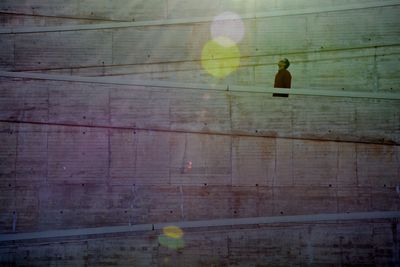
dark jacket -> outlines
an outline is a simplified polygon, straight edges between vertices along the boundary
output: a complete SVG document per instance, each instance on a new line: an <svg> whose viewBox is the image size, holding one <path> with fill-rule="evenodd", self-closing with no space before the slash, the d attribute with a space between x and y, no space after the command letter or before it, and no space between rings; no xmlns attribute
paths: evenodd
<svg viewBox="0 0 400 267"><path fill-rule="evenodd" d="M279 70L275 77L274 87L277 88L291 88L291 75L289 71L285 69L281 69L283 70Z"/></svg>

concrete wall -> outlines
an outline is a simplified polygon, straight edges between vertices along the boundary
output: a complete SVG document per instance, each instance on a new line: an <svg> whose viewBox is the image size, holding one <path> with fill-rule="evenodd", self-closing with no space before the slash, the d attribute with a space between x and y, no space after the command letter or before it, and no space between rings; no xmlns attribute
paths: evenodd
<svg viewBox="0 0 400 267"><path fill-rule="evenodd" d="M267 227L222 229L212 232L200 229L185 231L185 248L176 251L158 245L158 238L162 233L154 231L137 235L129 235L80 240L48 241L40 243L16 243L0 249L0 256L4 266L10 266L14 263L18 266L111 266L175 266L179 267L194 266L256 266L260 267L273 266L396 266L389 261L396 262L396 248L394 244L398 244L399 228L395 223L381 221L364 223L360 226L358 221L344 223L306 224L297 224L275 225Z"/></svg>
<svg viewBox="0 0 400 267"><path fill-rule="evenodd" d="M399 100L377 100L341 98L334 102L332 97L292 96L286 99L276 99L265 93L248 93L141 87L103 84L3 78L1 92L1 137L2 216L1 231L5 233L149 223L212 219L371 211L399 211L400 199L396 189L400 180L398 137ZM107 241L106 245L115 248L111 254L100 255L96 248L85 247L85 255L67 256L83 245L80 240L61 248L58 242L38 247L5 243L3 247L3 262L24 262L27 258L38 264L56 262L65 266L77 264L102 265L112 262L121 265L134 261L140 266L180 266L210 264L237 266L261 265L276 260L276 264L339 264L334 248L323 253L326 242L333 246L342 241L355 226L311 224L307 226L295 225L280 229L289 233L277 246L276 258L266 259L275 249L267 245L280 235L268 228L259 238L244 230L234 238L227 237L225 230L218 230L210 241L207 234L185 233L187 245L177 254L159 247L154 233L145 234L146 245L129 257L122 252L133 249L124 241ZM357 245L353 243L340 252L342 262L365 263L378 262L395 263L397 241L387 244L388 252L383 255L375 249L384 239L397 240L397 236L389 231L377 236L374 226L357 221L357 228L362 224ZM382 224L389 230L398 225L386 220ZM222 250L219 254L212 253L207 244ZM376 128L383 116L391 120ZM304 258L291 253L307 250ZM336 231L330 236L319 227ZM43 258L48 251L57 258ZM379 110L376 119L367 115ZM369 244L366 250L357 249L365 243ZM133 240L140 243L142 239L134 236ZM99 241L87 241L86 246ZM212 261L201 259L203 254ZM318 110L322 107L321 113L307 110ZM164 252L168 262L163 262ZM335 109L329 103L338 105ZM338 111L351 113L344 115Z"/></svg>
<svg viewBox="0 0 400 267"><path fill-rule="evenodd" d="M168 2L168 6L177 12L165 11L166 0L156 4L148 1L142 3L130 1L132 8L128 8L121 3L108 2L103 5L92 2L79 2L80 8L85 7L103 14L99 7L108 10L108 15L125 17L118 11L113 9L109 5L133 12L151 14L152 19L178 18L189 20L184 24L176 24L156 26L141 26L116 29L82 30L78 27L75 31L68 32L62 31L19 34L1 34L0 40L3 51L1 56L3 69L54 72L78 75L127 75L132 78L153 79L209 83L228 82L234 84L272 86L278 58L287 57L292 61L293 86L300 88L332 88L342 90L381 91L398 91L399 22L397 16L400 6L392 1L364 1L356 5L350 3L326 1L326 2L301 1L289 2L277 1L246 4L246 8L237 1L226 4L219 1L205 2L193 9L187 0L174 3ZM210 22L192 23L193 17L214 17L223 11L236 11L244 17L245 37L238 45L241 55L241 64L238 70L221 81L207 74L201 67L201 53L204 46L210 39ZM78 18L87 18L86 12L76 13L76 3L70 5L62 4L68 14L83 14ZM3 9L28 12L30 5L8 7L4 2ZM36 7L49 15L54 10L48 4ZM256 14L264 14L256 19L249 17ZM342 10L345 3L349 9ZM64 12L62 8L57 11Z"/></svg>
<svg viewBox="0 0 400 267"><path fill-rule="evenodd" d="M13 32L5 28L0 31L0 69L5 70L88 76L119 76L132 79L149 79L210 85L209 90L166 86L135 86L109 82L58 81L52 79L0 78L0 235L72 229L234 218L294 216L382 211L395 212L400 210L400 100L333 96L291 95L287 98L272 97L271 93L250 91L251 84L271 87L276 68L275 63L281 57L291 58L294 87L341 91L398 92L399 5L398 1L204 1L195 4L191 1L36 1L1 1L0 7L3 26L24 27L25 32ZM352 266L399 266L399 218L341 220L216 227L211 225L184 230L184 245L178 249L164 246L160 240L161 230L135 232L32 239L0 243L0 265L11 266ZM210 20L194 22L195 17L212 17L228 10L234 11L245 17L246 36L239 46L241 53L241 67L225 79L213 78L201 68L200 54L204 45L210 38ZM123 28L114 27L119 21L143 21L165 20L165 25L133 24ZM215 84L248 85L249 91L228 91L213 88ZM86 24L95 22L108 23L90 30ZM171 19L184 19L170 24ZM253 17L266 11L262 17Z"/></svg>

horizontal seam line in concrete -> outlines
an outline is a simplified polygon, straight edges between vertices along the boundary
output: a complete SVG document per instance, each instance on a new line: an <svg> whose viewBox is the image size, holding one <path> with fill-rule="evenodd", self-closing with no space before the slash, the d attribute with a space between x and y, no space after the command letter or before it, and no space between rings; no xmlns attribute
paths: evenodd
<svg viewBox="0 0 400 267"><path fill-rule="evenodd" d="M204 18L180 19L169 19L149 21L133 22L120 22L91 25L77 25L59 26L20 28L9 28L0 30L0 34L25 33L51 32L60 31L94 30L102 29L125 28L133 27L154 26L188 24L210 22L215 19L212 17L202 17ZM299 10L293 10L277 11L257 13L253 15L243 15L241 19L252 19L285 16L292 16L333 12L342 11L357 10L373 8L388 7L400 5L399 0L394 0L383 3L371 3L361 4L345 5L341 6L324 8L322 9L310 8Z"/></svg>
<svg viewBox="0 0 400 267"><path fill-rule="evenodd" d="M297 60L291 61L292 64L299 63L320 62L341 59L348 59L385 56L398 55L400 52L384 53L385 52L377 53L375 49L381 49L393 47L400 47L400 43L394 43L392 44L386 44L365 46L353 47L334 48L316 50L287 52L285 55L294 55L317 54L322 54L336 52L345 52L357 50L374 50L369 54L357 55L353 55L331 58L332 57L304 60ZM25 72L32 73L44 71L67 70L91 69L102 68L109 68L128 67L169 64L186 63L197 63L202 61L198 59L192 59L188 60L162 61L138 63L126 64L115 64L93 65L88 65L80 66L78 65L67 67L46 68L48 67L29 69L18 68L18 72ZM257 60L258 58L269 57L275 57L277 54L266 54L246 55L240 56L240 59L244 59ZM277 63L251 63L246 63L240 64L240 67L251 67L275 65ZM183 67L175 70L167 70L162 72L172 72L194 70L198 70L201 68L187 68ZM104 76L108 76L106 77L130 74L152 73L149 71L147 72L123 73L109 74ZM99 76L91 76L95 78Z"/></svg>
<svg viewBox="0 0 400 267"><path fill-rule="evenodd" d="M93 18L85 17L76 17L47 15L43 14L36 14L22 13L12 12L0 11L0 15L20 16L33 17L39 17L55 19L75 20L79 20L98 21L111 23L114 22L131 22L133 21L123 20L116 20L104 18L97 18L91 17ZM44 27L55 27L53 26L41 26Z"/></svg>
<svg viewBox="0 0 400 267"><path fill-rule="evenodd" d="M213 135L219 136L242 137L265 138L270 138L286 140L316 141L323 142L351 143L356 144L368 144L372 145L393 146L400 146L400 144L391 141L389 142L358 141L329 139L312 138L290 137L266 135L259 134L257 135L241 133L234 133L212 132L199 131L177 130L170 129L152 128L144 128L134 127L120 126L98 125L73 124L69 123L61 123L43 122L33 121L11 120L1 120L0 118L0 123L27 124L38 125L55 126L85 128L110 129L118 130L141 131L166 132L164 133L185 133L190 134Z"/></svg>
<svg viewBox="0 0 400 267"><path fill-rule="evenodd" d="M391 212L363 212L345 213L323 214L303 215L281 216L260 217L242 218L234 218L194 221L188 221L164 223L144 224L121 226L115 226L91 228L70 229L46 231L40 232L5 234L0 234L0 241L12 241L36 239L51 238L106 234L160 230L167 226L175 226L184 229L190 228L211 227L264 224L291 223L301 223L323 221L367 220L380 219L391 219L400 218L400 212L393 211Z"/></svg>
<svg viewBox="0 0 400 267"><path fill-rule="evenodd" d="M379 99L400 100L400 93L387 93L365 92L330 90L323 90L294 88L290 89L282 88L276 88L256 86L243 86L226 84L224 85L209 85L203 84L181 83L161 81L135 80L130 80L125 78L93 77L71 76L36 73L0 71L0 77L19 78L42 80L64 81L71 82L93 83L104 84L122 85L143 86L179 89L185 89L189 90L196 89L219 91L244 92L251 93L284 93L290 95L302 95L315 96L338 97L365 98Z"/></svg>

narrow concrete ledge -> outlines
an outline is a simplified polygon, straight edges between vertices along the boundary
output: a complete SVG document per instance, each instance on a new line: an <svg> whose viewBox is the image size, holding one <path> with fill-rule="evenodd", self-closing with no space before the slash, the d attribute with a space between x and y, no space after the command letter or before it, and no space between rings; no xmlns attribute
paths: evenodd
<svg viewBox="0 0 400 267"><path fill-rule="evenodd" d="M267 87L253 86L221 85L198 84L192 83L180 83L164 81L136 80L123 78L103 77L88 77L76 76L58 75L37 73L19 72L12 72L0 71L0 77L17 78L41 80L62 81L88 83L111 84L118 85L146 86L178 89L194 89L218 91L246 92L259 93L280 93L284 92L290 95L303 95L316 96L339 97L362 98L382 99L395 100L400 100L400 93L371 92L347 91L339 90L321 90L315 89L295 88L289 89Z"/></svg>
<svg viewBox="0 0 400 267"><path fill-rule="evenodd" d="M72 236L109 234L129 232L136 232L156 230L161 230L167 226L176 226L185 229L189 228L208 227L235 226L242 225L265 224L294 223L301 223L325 221L367 220L382 219L391 219L400 218L400 212L357 212L355 213L316 214L310 215L280 216L243 218L233 219L232 218L212 220L190 221L165 223L143 224L128 226L118 226L91 228L71 229L27 233L7 234L0 235L0 242L11 241L16 241L36 239L72 237Z"/></svg>

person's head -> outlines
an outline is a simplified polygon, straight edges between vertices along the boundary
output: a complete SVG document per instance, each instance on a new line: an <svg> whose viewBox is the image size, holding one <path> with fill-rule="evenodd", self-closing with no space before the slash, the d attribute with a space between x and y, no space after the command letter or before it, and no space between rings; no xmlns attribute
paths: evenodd
<svg viewBox="0 0 400 267"><path fill-rule="evenodd" d="M278 62L279 70L283 69L287 69L290 65L290 63L288 59L286 58L283 59Z"/></svg>

